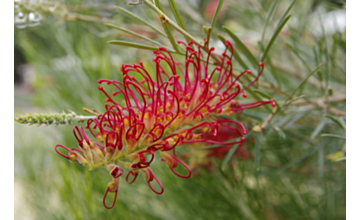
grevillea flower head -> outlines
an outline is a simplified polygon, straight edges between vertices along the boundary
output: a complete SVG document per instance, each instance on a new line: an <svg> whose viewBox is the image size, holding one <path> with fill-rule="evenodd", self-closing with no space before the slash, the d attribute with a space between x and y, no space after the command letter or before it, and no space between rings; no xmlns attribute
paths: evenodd
<svg viewBox="0 0 360 220"><path fill-rule="evenodd" d="M246 130L242 123L227 119L219 119L223 115L229 115L241 112L245 109L254 108L266 104L274 105L273 100L243 104L234 98L239 97L247 98L244 89L238 82L241 76L245 74L252 74L249 69L235 75L232 65L233 48L230 42L226 42L226 49L221 55L221 65L214 67L210 62L210 55L216 50L212 47L204 55L201 49L190 42L189 44L179 41L185 48L185 63L176 62L168 50L160 47L154 54L155 72L149 72L142 63L122 66L123 81L119 81L104 79L99 80L99 90L105 94L106 98L105 112L87 121L86 128L95 140L91 139L82 127L74 126L73 131L80 148L68 148L62 145L57 145L55 149L60 155L72 161L76 161L92 169L103 166L107 167L112 177L104 196L104 206L109 209L114 206L119 186L119 179L127 169L125 179L128 184L132 184L137 178L140 172L142 173L151 190L158 194L163 194L164 188L160 181L150 168L151 163L155 160L155 152L159 151L162 160L176 176L188 179L191 175L191 169L175 155L178 146L193 143L221 144L226 145L242 144ZM219 128L228 129L237 134L238 140L230 142L224 142L217 138ZM108 206L106 202L107 193L114 193L115 197L112 205ZM247 86L254 84L259 78L263 71L264 65L260 63L261 71ZM179 173L177 167L182 166L187 170L187 173ZM115 92L110 93L104 85L112 86ZM67 155L60 152L58 148L62 148L68 151Z"/></svg>

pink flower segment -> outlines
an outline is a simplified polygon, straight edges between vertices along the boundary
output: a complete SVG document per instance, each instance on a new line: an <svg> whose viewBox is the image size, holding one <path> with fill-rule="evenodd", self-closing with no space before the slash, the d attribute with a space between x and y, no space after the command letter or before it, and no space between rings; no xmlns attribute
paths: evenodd
<svg viewBox="0 0 360 220"><path fill-rule="evenodd" d="M191 176L191 169L175 155L176 147L191 143L199 143L228 145L241 144L247 131L241 122L222 118L218 116L240 113L246 109L254 108L267 104L275 105L273 100L243 104L234 98L240 97L247 98L243 87L239 83L239 79L245 74L251 75L250 71L246 70L234 76L232 62L233 46L227 41L225 50L221 56L221 66L214 67L209 61L214 48L210 49L208 53L203 54L200 48L191 43L178 42L186 48L185 63L176 62L168 50L161 48L154 52L155 56L156 74L152 74L145 69L142 63L122 66L123 80L119 81L103 79L99 80L99 88L106 96L106 111L95 118L88 120L86 128L96 140L91 139L82 127L74 126L74 133L80 148L68 148L62 145L57 145L55 149L60 155L72 161L76 161L93 169L105 165L113 178L106 190L103 201L105 208L112 208L116 200L119 184L119 179L127 169L125 179L128 184L134 183L141 171L152 191L158 194L162 194L164 190L163 185L150 168L150 164L155 160L155 152L159 151L160 160L164 162L175 175L186 179ZM222 142L217 136L219 128L230 130L238 136L237 140L230 142ZM106 199L108 193L114 193L115 197L111 205L107 206ZM261 71L247 86L254 84L262 74L264 66L260 63ZM176 168L182 165L188 172L180 174ZM113 87L111 94L103 87L104 83ZM61 153L58 148L63 148L68 151L68 155Z"/></svg>

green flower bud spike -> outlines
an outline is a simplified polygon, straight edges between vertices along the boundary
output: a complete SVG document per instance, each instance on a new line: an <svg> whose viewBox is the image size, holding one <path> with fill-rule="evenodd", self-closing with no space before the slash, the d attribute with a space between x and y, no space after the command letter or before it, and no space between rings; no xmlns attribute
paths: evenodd
<svg viewBox="0 0 360 220"><path fill-rule="evenodd" d="M94 116L80 116L75 113L76 112L70 111L67 113L63 111L62 113L51 113L53 112L45 113L36 113L34 114L28 113L24 115L20 115L13 120L17 121L18 123L32 125L34 124L37 125L64 125L73 124L74 122L79 123L85 122L88 119L96 117Z"/></svg>

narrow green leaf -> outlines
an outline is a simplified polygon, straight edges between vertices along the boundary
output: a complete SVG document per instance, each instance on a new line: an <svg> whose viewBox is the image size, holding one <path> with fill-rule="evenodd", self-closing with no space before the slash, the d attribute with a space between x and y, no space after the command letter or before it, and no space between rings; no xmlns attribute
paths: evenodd
<svg viewBox="0 0 360 220"><path fill-rule="evenodd" d="M180 13L176 4L175 0L168 0L169 5L176 20L179 26L186 31L187 31L185 24Z"/></svg>
<svg viewBox="0 0 360 220"><path fill-rule="evenodd" d="M322 130L326 124L326 118L322 118L322 119L319 124L313 132L311 136L311 139L314 139Z"/></svg>
<svg viewBox="0 0 360 220"><path fill-rule="evenodd" d="M134 32L118 26L112 24L106 23L103 25L117 29L124 32L135 36L150 42L157 45L164 47L161 43L155 41L145 36L138 34Z"/></svg>
<svg viewBox="0 0 360 220"><path fill-rule="evenodd" d="M321 47L321 52L323 52L325 57L326 62L325 63L325 74L326 78L325 82L326 84L326 88L328 88L329 84L330 77L329 64L329 59L330 61L329 55L330 57L329 53L327 41L327 35L326 33L324 24L321 16L319 12L318 16L319 16L320 25L322 34L322 36L321 40L323 40L324 46L324 48Z"/></svg>
<svg viewBox="0 0 360 220"><path fill-rule="evenodd" d="M305 95L300 95L302 96L298 96L298 97L286 100L283 106L284 108L284 106L288 106L294 102L298 100L304 99L305 97Z"/></svg>
<svg viewBox="0 0 360 220"><path fill-rule="evenodd" d="M233 55L236 61L245 69L249 69L249 68L245 63L236 50L232 51L234 52ZM225 46L226 40L222 35L218 35L218 37L222 42Z"/></svg>
<svg viewBox="0 0 360 220"><path fill-rule="evenodd" d="M279 24L277 29L275 31L270 41L267 46L261 59L261 61L264 61L265 60L267 55L271 48L275 40L281 31L282 29L290 18L292 16L290 15L286 17L285 20L284 20Z"/></svg>
<svg viewBox="0 0 360 220"><path fill-rule="evenodd" d="M334 134L321 134L321 137L329 137L341 139L346 140L346 137Z"/></svg>
<svg viewBox="0 0 360 220"><path fill-rule="evenodd" d="M295 123L307 114L307 112L305 111L299 111L299 112L292 116L291 118L284 127L285 129L289 129L294 126Z"/></svg>
<svg viewBox="0 0 360 220"><path fill-rule="evenodd" d="M149 27L161 35L165 37L167 37L167 35L157 28L148 22L138 16L127 10L123 8L118 6L113 6L117 9L125 13L131 17L135 19Z"/></svg>
<svg viewBox="0 0 360 220"><path fill-rule="evenodd" d="M277 5L279 1L280 0L275 0L277 1L274 1L270 7L268 15L266 19L262 35L261 42L261 47L263 47L264 40L267 27L269 23L271 16L272 18L273 12L274 12Z"/></svg>
<svg viewBox="0 0 360 220"><path fill-rule="evenodd" d="M238 147L237 143L236 145L235 145L230 149L223 162L221 168L222 170L226 170L225 169L227 165L230 161L232 157L236 151Z"/></svg>
<svg viewBox="0 0 360 220"><path fill-rule="evenodd" d="M148 46L149 45L140 44L126 41L122 41L113 40L106 42L110 44L111 44L124 46L138 48L138 49L153 50L153 51L158 49L158 47ZM172 52L176 52L174 51L169 51Z"/></svg>
<svg viewBox="0 0 360 220"><path fill-rule="evenodd" d="M289 97L288 100L290 100L296 93L299 89L305 85L308 80L322 65L322 63L319 65L311 72L309 74L301 83L293 92Z"/></svg>
<svg viewBox="0 0 360 220"><path fill-rule="evenodd" d="M300 58L299 59L302 63L307 69L309 71L311 71L311 69L308 62L303 59L299 52L297 48L293 46L289 43L286 43L286 46L289 47L296 56L296 57Z"/></svg>
<svg viewBox="0 0 360 220"><path fill-rule="evenodd" d="M163 24L163 28L170 42L175 50L175 51L179 51L178 48L177 42L176 42L175 38L174 38L171 30L169 25L168 25L166 21L165 24L163 21L162 26ZM160 2L160 0L155 0L155 4L158 9L163 12L164 12Z"/></svg>
<svg viewBox="0 0 360 220"><path fill-rule="evenodd" d="M219 0L218 3L214 16L212 21L211 28L213 29L215 25L217 18L222 6L223 2L223 0Z"/></svg>
<svg viewBox="0 0 360 220"><path fill-rule="evenodd" d="M305 159L312 155L318 151L318 148L316 148L308 152L294 160L284 166L280 172L284 172L285 171L291 167L299 163Z"/></svg>
<svg viewBox="0 0 360 220"><path fill-rule="evenodd" d="M325 117L330 119L337 124L343 129L346 130L346 127L344 123L341 119L342 118L335 118L334 116L330 115L325 115Z"/></svg>
<svg viewBox="0 0 360 220"><path fill-rule="evenodd" d="M286 17L294 5L296 1L297 0L293 0L293 1L289 6L283 15L279 22L277 26L278 29L279 25L279 24L283 23L281 22L284 21Z"/></svg>
<svg viewBox="0 0 360 220"><path fill-rule="evenodd" d="M286 139L286 135L282 129L278 127L276 128L278 129L274 129L279 135L281 138Z"/></svg>
<svg viewBox="0 0 360 220"><path fill-rule="evenodd" d="M254 55L251 52L239 38L231 31L226 27L223 27L223 28L229 35L234 41L236 46L239 50L239 51L243 53L245 57L249 60L254 68L258 68L258 62Z"/></svg>

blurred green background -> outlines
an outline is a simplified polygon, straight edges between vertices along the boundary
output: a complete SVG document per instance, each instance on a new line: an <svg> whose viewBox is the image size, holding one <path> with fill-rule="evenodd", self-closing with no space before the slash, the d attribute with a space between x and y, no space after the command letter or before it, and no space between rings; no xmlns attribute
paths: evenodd
<svg viewBox="0 0 360 220"><path fill-rule="evenodd" d="M238 156L203 159L207 164L211 163L211 170L199 165L193 169L195 174L189 180L175 177L166 167L155 161L153 170L163 183L165 190L162 196L154 194L143 180L130 185L121 180L117 204L111 211L102 206L102 198L109 180L108 171L100 169L90 172L80 165L68 162L55 153L54 146L59 143L74 147L76 143L70 126L32 126L15 124L15 219L24 219L295 219L346 219L345 193L346 189L345 130L346 112L345 105L346 53L345 0L314 0L300 1L280 0L225 0L214 28L210 44L221 51L224 47L218 34L233 42L236 38L242 41L259 62L272 43L264 62L266 70L261 78L261 82L250 91L248 103L251 99L273 97L281 107L275 115L264 106L233 117L244 122L250 131L255 125L264 123L270 116L272 120L263 132L253 135L246 144L251 157L245 161ZM119 80L121 76L120 68L122 64L142 61L151 68L152 51L107 44L108 40L124 40L150 45L148 42L131 35L103 25L103 23L111 23L152 39L171 48L169 40L127 14L114 9L113 4L123 7L162 30L162 25L157 15L144 5L126 6L127 1L73 0L51 2L31 1L15 1L14 11L15 39L15 115L26 113L71 110L83 115L82 107L104 110L104 98L97 88L97 79L104 78ZM218 0L178 0L177 5L189 33L200 40L204 37L203 26L210 27ZM237 52L246 65L251 66L251 58L234 42ZM174 18L167 0L162 0L162 5L165 12L170 18ZM280 33L276 35L280 23L290 14L292 15ZM244 70L238 59L234 61L236 70ZM174 39L184 40L182 35L173 30ZM231 37L222 26L227 27L235 36ZM200 151L193 155L202 155Z"/></svg>

